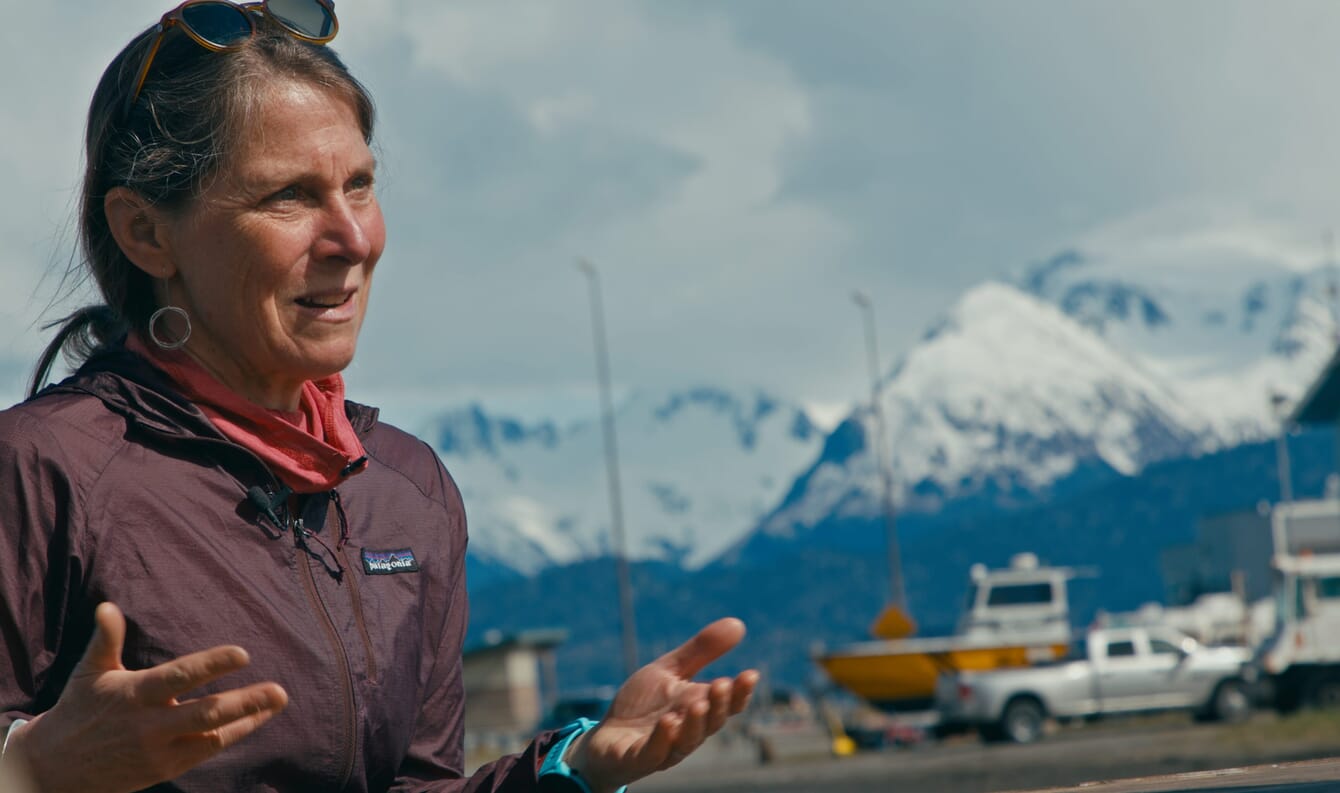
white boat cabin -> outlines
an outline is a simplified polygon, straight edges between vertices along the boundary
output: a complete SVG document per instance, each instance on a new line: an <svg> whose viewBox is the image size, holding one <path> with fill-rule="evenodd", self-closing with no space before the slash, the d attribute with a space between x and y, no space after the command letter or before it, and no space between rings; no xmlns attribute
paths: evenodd
<svg viewBox="0 0 1340 793"><path fill-rule="evenodd" d="M1008 568L992 570L981 564L972 565L970 576L970 584L965 605L955 633L959 637L982 643L995 643L1001 640L1066 643L1070 636L1067 581L1082 574L1073 568L1041 566L1034 553L1020 553L1013 556Z"/></svg>

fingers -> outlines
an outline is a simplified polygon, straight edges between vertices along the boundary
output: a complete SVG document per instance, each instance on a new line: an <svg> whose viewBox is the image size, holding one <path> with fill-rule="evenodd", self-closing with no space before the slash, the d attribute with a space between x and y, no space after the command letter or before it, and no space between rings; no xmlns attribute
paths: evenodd
<svg viewBox="0 0 1340 793"><path fill-rule="evenodd" d="M252 734L286 707L288 699L283 689L274 684L261 684L265 686L272 686L280 696L278 702L273 699L274 691L265 696L267 705L257 709L246 711L254 702L244 708L242 715L210 730L183 735L174 740L172 744L177 760L186 768L192 767L235 744Z"/></svg>
<svg viewBox="0 0 1340 793"><path fill-rule="evenodd" d="M232 728L236 722L251 720L255 717L263 715L266 720L281 711L287 706L288 698L283 688L274 683L261 683L230 691L184 702L172 710L172 722L169 729L178 733L208 733Z"/></svg>
<svg viewBox="0 0 1340 793"><path fill-rule="evenodd" d="M757 686L760 676L756 670L747 670L737 675L732 686L730 710L732 715L742 712L747 706L751 697Z"/></svg>
<svg viewBox="0 0 1340 793"><path fill-rule="evenodd" d="M668 715L661 718L656 725L656 731L660 732L664 726L664 740L668 742L663 754L655 755L665 757L656 770L664 770L680 763L700 746L709 734L706 728L706 724L710 707L706 700L698 700L693 703L679 715Z"/></svg>
<svg viewBox="0 0 1340 793"><path fill-rule="evenodd" d="M663 715L656 721L651 734L640 751L646 756L660 759L656 770L662 770L674 764L669 759L673 750L678 731L680 720L678 716L668 713Z"/></svg>
<svg viewBox="0 0 1340 793"><path fill-rule="evenodd" d="M664 656L662 660L666 663L678 674L687 679L693 677L706 666L736 646L745 636L745 627L743 622L735 618L723 618L710 624L689 640Z"/></svg>
<svg viewBox="0 0 1340 793"><path fill-rule="evenodd" d="M699 700L691 704L684 715L676 743L676 750L686 756L700 746L707 736L707 722L710 705L706 700Z"/></svg>
<svg viewBox="0 0 1340 793"><path fill-rule="evenodd" d="M266 710L247 716L217 729L213 734L212 743L216 750L222 750L240 741L254 732L279 713L279 710Z"/></svg>
<svg viewBox="0 0 1340 793"><path fill-rule="evenodd" d="M733 678L719 678L711 682L706 689L704 728L704 738L713 735L723 728L730 717L743 711L748 704L760 675L755 670L747 670Z"/></svg>
<svg viewBox="0 0 1340 793"><path fill-rule="evenodd" d="M127 632L127 620L114 603L101 603L94 611L93 637L56 704L15 735L22 753L42 760L33 764L33 774L50 790L84 790L93 779L98 789L137 790L171 779L257 730L287 706L288 696L276 683L261 683L185 701L179 700L188 692L249 665L249 657L241 647L221 646L178 658L145 670L127 671L121 661Z"/></svg>
<svg viewBox="0 0 1340 793"><path fill-rule="evenodd" d="M707 695L708 707L705 720L705 726L706 734L711 735L720 730L733 713L732 708L734 681L729 678L720 678L713 681L708 688Z"/></svg>
<svg viewBox="0 0 1340 793"><path fill-rule="evenodd" d="M169 778L195 766L252 734L285 708L289 702L286 692L275 683L263 683L186 702L171 708L169 722L164 725L170 761L176 770Z"/></svg>
<svg viewBox="0 0 1340 793"><path fill-rule="evenodd" d="M104 602L97 607L94 613L95 626L93 635L79 665L82 671L98 672L119 670L123 668L121 662L126 628L124 616L118 607L110 602Z"/></svg>
<svg viewBox="0 0 1340 793"><path fill-rule="evenodd" d="M236 646L220 646L178 658L147 670L140 677L137 690L138 695L144 702L166 703L196 688L247 666L251 660L245 650Z"/></svg>
<svg viewBox="0 0 1340 793"><path fill-rule="evenodd" d="M644 756L658 759L654 768L647 771L662 771L678 764L692 752L693 748L684 748L684 729L687 719L685 714L668 713L662 716L656 723L644 749Z"/></svg>

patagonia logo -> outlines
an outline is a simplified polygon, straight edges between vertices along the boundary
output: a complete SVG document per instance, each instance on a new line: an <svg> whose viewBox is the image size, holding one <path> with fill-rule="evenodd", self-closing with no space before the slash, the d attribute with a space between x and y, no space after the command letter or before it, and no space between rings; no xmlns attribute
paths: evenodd
<svg viewBox="0 0 1340 793"><path fill-rule="evenodd" d="M419 565L412 549L406 548L391 550L375 550L362 548L362 560L365 571L368 575L383 575L419 571Z"/></svg>

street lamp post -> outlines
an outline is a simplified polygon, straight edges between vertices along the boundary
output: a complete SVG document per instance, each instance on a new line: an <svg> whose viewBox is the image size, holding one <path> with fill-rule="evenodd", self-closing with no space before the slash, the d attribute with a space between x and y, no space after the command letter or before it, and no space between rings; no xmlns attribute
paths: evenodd
<svg viewBox="0 0 1340 793"><path fill-rule="evenodd" d="M882 484L882 508L885 525L891 596L893 604L906 615L907 611L905 585L903 579L899 544L896 531L892 467L886 442L886 430L879 390L879 364L873 307L872 300L860 290L853 292L853 300L862 311L866 334L866 343L871 384L871 408L875 424L874 442Z"/></svg>
<svg viewBox="0 0 1340 793"><path fill-rule="evenodd" d="M620 613L623 657L626 677L632 675L638 668L637 640L632 586L626 548L613 406L601 291L597 270L591 262L584 259L578 261L577 267L587 278L589 291L596 362L602 412L602 420L611 520L611 531L615 552Z"/></svg>
<svg viewBox="0 0 1340 793"><path fill-rule="evenodd" d="M1279 479L1280 497L1281 503L1289 503L1293 500L1291 467L1287 439L1290 429L1288 422L1289 402L1285 395L1278 393L1271 393L1270 398L1271 404L1279 424L1278 431L1276 437L1276 451L1277 473Z"/></svg>

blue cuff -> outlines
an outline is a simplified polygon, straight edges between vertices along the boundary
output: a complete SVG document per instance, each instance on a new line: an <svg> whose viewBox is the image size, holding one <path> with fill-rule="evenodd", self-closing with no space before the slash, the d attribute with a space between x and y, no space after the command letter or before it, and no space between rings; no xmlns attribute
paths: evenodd
<svg viewBox="0 0 1340 793"><path fill-rule="evenodd" d="M593 793L590 787L578 771L567 764L564 757L571 744L577 737L593 728L597 722L586 718L580 718L562 728L556 734L559 740L549 749L541 766L538 776L542 781L545 777L558 777L566 780L583 793ZM625 793L627 786L619 788L615 793Z"/></svg>

